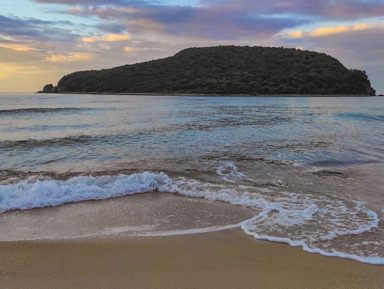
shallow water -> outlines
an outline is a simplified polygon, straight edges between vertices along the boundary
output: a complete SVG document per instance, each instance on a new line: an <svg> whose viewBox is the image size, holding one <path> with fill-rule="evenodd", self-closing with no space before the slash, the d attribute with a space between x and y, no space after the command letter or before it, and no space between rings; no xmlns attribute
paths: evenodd
<svg viewBox="0 0 384 289"><path fill-rule="evenodd" d="M322 97L201 97L167 96L3 94L0 98L0 240L9 240L110 235L150 235L213 230L237 224L247 233L257 238L284 242L303 247L306 251L349 258L370 263L384 263L384 125L384 98L376 97Z"/></svg>

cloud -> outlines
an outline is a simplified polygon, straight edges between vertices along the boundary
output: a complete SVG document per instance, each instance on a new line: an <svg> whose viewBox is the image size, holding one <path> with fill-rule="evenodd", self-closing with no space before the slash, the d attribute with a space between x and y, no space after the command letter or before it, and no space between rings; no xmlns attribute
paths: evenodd
<svg viewBox="0 0 384 289"><path fill-rule="evenodd" d="M138 33L150 30L160 33L182 36L200 37L208 39L227 40L234 40L246 37L253 36L260 39L268 37L286 29L290 29L319 20L323 21L332 20L355 20L367 17L384 16L383 0L326 0L313 0L309 1L295 0L201 0L199 6L179 5L167 5L165 1L123 0L33 0L40 3L58 3L69 6L67 13L80 16L96 16L110 23L100 24L97 28L110 33L120 33L126 31ZM343 27L339 27L341 32Z"/></svg>
<svg viewBox="0 0 384 289"><path fill-rule="evenodd" d="M146 5L147 1L142 0L33 0L34 2L41 3L53 4L74 5L90 5L94 6L99 5L111 5L122 6L135 5L133 6L142 5Z"/></svg>
<svg viewBox="0 0 384 289"><path fill-rule="evenodd" d="M64 29L56 26L63 25L67 25L71 23L60 21L62 22L45 21L33 18L28 18L24 19L16 17L7 17L0 14L0 36L13 37L24 38L22 39L29 40L54 41L59 42L66 42L75 40L78 36L68 29Z"/></svg>
<svg viewBox="0 0 384 289"><path fill-rule="evenodd" d="M35 90L41 89L43 84L56 81L63 75L77 70L100 69L170 56L184 48L191 47L222 45L254 45L298 47L327 53L340 59L347 67L367 70L376 88L380 82L377 75L383 75L382 37L384 31L382 26L371 23L373 19L363 19L367 17L384 16L383 0L313 0L309 1L293 0L202 0L196 5L184 5L185 1L181 1L176 5L169 5L170 1L159 0L32 0L36 3L52 3L55 11L44 10L51 19L61 19L70 16L78 20L76 25L69 22L51 21L0 15L0 54L3 67L13 74L16 90L21 80L21 76L25 72L24 78L37 79L35 67L40 69L44 78ZM20 67L30 67L30 77L26 77L28 70ZM60 17L54 18L58 12ZM376 72L371 77L371 71ZM6 86L8 81L2 81Z"/></svg>
<svg viewBox="0 0 384 289"><path fill-rule="evenodd" d="M339 0L337 1L329 1L324 10L325 16L332 17L339 20L344 19L353 19L353 20L371 17L384 16L384 4L382 0L356 0L352 1L348 0Z"/></svg>
<svg viewBox="0 0 384 289"><path fill-rule="evenodd" d="M349 25L333 26L323 27L316 29L311 32L310 31L310 35L315 37L333 34L343 33L353 31L364 30L368 29L373 25L371 25L364 23L359 23L361 24L357 24L348 26Z"/></svg>
<svg viewBox="0 0 384 289"><path fill-rule="evenodd" d="M352 30L347 33L331 34L325 34L320 37L308 37L307 40L312 49L318 47L318 48L328 53L333 54L341 59L347 58L349 62L353 64L352 68L356 67L363 70L365 66L375 66L382 67L384 62L384 56L382 48L384 45L384 26L377 26L362 30L357 29Z"/></svg>
<svg viewBox="0 0 384 289"><path fill-rule="evenodd" d="M126 46L125 48L124 46L124 51L129 52L134 52L136 49L134 47Z"/></svg>
<svg viewBox="0 0 384 289"><path fill-rule="evenodd" d="M219 6L225 8L231 8L236 10L257 12L264 15L284 14L299 15L307 17L320 17L324 20L342 20L349 19L356 20L368 17L384 16L384 5L382 0L315 0L308 1L296 0L261 0L257 1L251 0L225 0L221 1L215 0L203 0L201 4L211 6Z"/></svg>
<svg viewBox="0 0 384 289"><path fill-rule="evenodd" d="M10 44L0 43L0 47L11 49L17 51L30 51L35 49L30 47L29 47L25 45L19 44Z"/></svg>
<svg viewBox="0 0 384 289"><path fill-rule="evenodd" d="M225 40L234 40L246 36L251 36L262 38L272 35L284 29L295 27L309 22L307 20L299 19L295 19L287 17L268 17L264 15L259 15L254 13L235 11L228 9L205 7L175 6L149 6L134 9L108 6L109 7L85 7L81 8L81 12L76 11L76 15L90 16L88 15L96 16L106 21L112 21L117 22L125 26L130 33L140 34L149 31L166 34L187 37L186 36L210 39Z"/></svg>
<svg viewBox="0 0 384 289"><path fill-rule="evenodd" d="M369 24L365 23L360 23L352 25L344 25L330 26L320 27L311 31L302 31L298 30L279 34L283 37L295 39L296 38L298 39L308 37L320 37L333 34L338 34L351 32L365 30L377 27L384 27L384 23L373 23Z"/></svg>
<svg viewBox="0 0 384 289"><path fill-rule="evenodd" d="M108 34L110 35L101 36L87 37L83 37L82 40L84 42L95 42L99 41L112 42L123 41L130 40L131 38L129 35L125 34Z"/></svg>
<svg viewBox="0 0 384 289"><path fill-rule="evenodd" d="M290 31L292 32L288 32L286 35L290 38L302 38L303 36L304 35L302 31Z"/></svg>
<svg viewBox="0 0 384 289"><path fill-rule="evenodd" d="M58 63L65 62L86 61L92 60L93 58L91 54L87 53L69 53L71 54L63 55L53 55L46 57L46 59L44 60L51 62L60 62Z"/></svg>

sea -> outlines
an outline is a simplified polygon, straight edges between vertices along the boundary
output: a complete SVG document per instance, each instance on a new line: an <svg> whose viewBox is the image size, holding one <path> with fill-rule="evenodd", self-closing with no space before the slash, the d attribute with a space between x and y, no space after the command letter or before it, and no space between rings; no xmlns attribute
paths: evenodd
<svg viewBox="0 0 384 289"><path fill-rule="evenodd" d="M2 93L0 97L0 241L51 240L91 237L163 236L207 232L239 227L246 234L256 239L286 243L312 253L351 259L370 264L384 264L384 97L218 97L139 95L22 94Z"/></svg>

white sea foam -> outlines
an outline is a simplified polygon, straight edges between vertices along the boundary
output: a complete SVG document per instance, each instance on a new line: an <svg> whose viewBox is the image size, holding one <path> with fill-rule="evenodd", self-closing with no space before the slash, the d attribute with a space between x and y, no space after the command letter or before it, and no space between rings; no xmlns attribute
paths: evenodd
<svg viewBox="0 0 384 289"><path fill-rule="evenodd" d="M341 236L349 236L363 234L378 228L379 218L376 213L367 209L365 203L336 199L325 196L318 196L288 192L261 192L252 187L229 184L224 185L207 183L192 179L178 178L173 180L163 173L155 173L145 172L140 174L109 176L82 176L71 178L65 181L49 179L43 180L27 180L17 183L0 185L0 212L19 209L23 210L40 207L61 205L67 203L91 200L105 199L134 194L157 191L175 193L191 197L198 197L214 201L220 201L236 205L249 207L255 210L255 217L242 223L241 227L248 234L258 239L287 243L293 246L300 246L308 252L353 259L362 262L373 264L384 264L384 258L374 254L363 253L353 244L339 244L333 240ZM200 228L189 230L181 230L161 232L135 232L135 234L154 235L161 235L195 233L222 229L228 227L218 227ZM381 238L365 240L358 245L382 247L384 243ZM117 227L101 233L105 235L125 233L129 235L130 228L123 228ZM218 169L218 175L224 175L228 168ZM229 165L234 173L237 169ZM336 251L334 244L339 246ZM240 225L236 224L229 227Z"/></svg>
<svg viewBox="0 0 384 289"><path fill-rule="evenodd" d="M79 176L64 181L48 179L49 180L39 180L35 181L27 180L14 184L0 185L0 212L4 212L18 209L22 210L34 208L61 205L67 203L89 200L107 199L127 195L155 191L161 191L168 190L171 185L171 181L167 175L145 172L141 174L93 177L91 176Z"/></svg>
<svg viewBox="0 0 384 289"><path fill-rule="evenodd" d="M246 221L242 223L242 228L247 234L252 236L260 240L266 240L275 242L286 243L292 246L298 246L302 247L306 251L312 253L317 253L325 256L334 257L339 257L348 259L352 259L360 262L377 265L381 265L384 264L384 257L374 256L369 256L367 257L350 254L334 250L331 252L326 251L319 248L314 247L310 247L307 243L301 240L293 240L289 238L276 237L264 235L260 235L249 228L251 228L250 223L255 220L259 218L259 216L257 216L252 219ZM381 245L381 243L377 243L374 245ZM263 215L266 212L262 212Z"/></svg>
<svg viewBox="0 0 384 289"><path fill-rule="evenodd" d="M367 210L360 208L361 209L359 212L365 213L369 218L371 221L368 223L363 224L359 225L356 229L337 229L333 231L331 231L328 235L324 236L321 237L321 240L330 240L336 238L337 236L348 235L356 235L371 231L373 228L377 228L379 224L380 219L379 221L378 215L374 212L369 210ZM335 222L335 224L339 224L339 222ZM345 214L348 211L344 211ZM361 207L362 203L361 205L358 207Z"/></svg>
<svg viewBox="0 0 384 289"><path fill-rule="evenodd" d="M338 251L332 248L332 240L341 235L358 235L378 227L379 219L375 212L365 209L363 202L350 202L349 207L341 200L328 198L323 196L301 195L288 192L284 192L272 202L257 194L247 192L239 194L226 186L219 189L213 185L203 184L196 180L180 179L173 183L172 190L180 194L192 197L202 197L206 199L227 202L232 204L250 207L260 211L258 215L251 219L243 222L242 229L248 234L258 239L287 243L293 246L300 246L305 250L312 253L319 253L326 256L332 256L351 259L370 264L384 264L384 257L376 256L361 256L357 250L352 253ZM341 244L346 251L354 249L354 245ZM273 236L276 233L286 234L286 237ZM379 243L383 247L383 242L372 242L366 245ZM323 242L323 248L319 248L319 243ZM297 228L289 233L290 228ZM263 231L270 233L264 235Z"/></svg>
<svg viewBox="0 0 384 289"><path fill-rule="evenodd" d="M244 173L238 171L238 167L232 162L227 162L227 163L217 168L216 173L221 176L223 176L223 180L230 182L235 183L235 179L239 178L240 177L244 177Z"/></svg>

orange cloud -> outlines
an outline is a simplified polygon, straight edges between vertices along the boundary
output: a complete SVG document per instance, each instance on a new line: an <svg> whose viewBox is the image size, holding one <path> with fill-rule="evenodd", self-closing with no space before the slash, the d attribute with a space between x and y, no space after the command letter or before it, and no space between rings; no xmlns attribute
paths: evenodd
<svg viewBox="0 0 384 289"><path fill-rule="evenodd" d="M361 24L357 24L352 27L354 31L355 30L363 30L368 29L372 27L372 25L369 25L365 23L359 23Z"/></svg>
<svg viewBox="0 0 384 289"><path fill-rule="evenodd" d="M53 55L46 57L45 61L56 62L65 62L84 61L90 60L92 59L92 55L87 53L71 53L67 55Z"/></svg>
<svg viewBox="0 0 384 289"><path fill-rule="evenodd" d="M0 44L0 47L7 48L18 51L29 51L34 50L33 48L23 45L17 44Z"/></svg>
<svg viewBox="0 0 384 289"><path fill-rule="evenodd" d="M303 32L301 31L293 31L288 33L287 33L290 38L302 38L303 36Z"/></svg>
<svg viewBox="0 0 384 289"><path fill-rule="evenodd" d="M333 34L348 32L353 31L369 29L373 26L365 23L361 23L359 24L351 25L347 26L347 25L338 26L334 26L322 27L317 29L310 32L310 36L311 36L315 37L328 35Z"/></svg>
<svg viewBox="0 0 384 289"><path fill-rule="evenodd" d="M98 37L99 36L91 37L83 37L82 40L83 42L87 42L89 43L99 41L112 42L130 40L131 38L129 35L125 34L111 34L109 35Z"/></svg>
<svg viewBox="0 0 384 289"><path fill-rule="evenodd" d="M279 34L281 36L285 38L304 38L309 36L316 37L329 35L334 34L349 32L365 30L372 28L384 27L384 23L366 24L368 23L360 23L353 25L349 25L331 26L321 27L312 31L300 31L300 30L283 33Z"/></svg>
<svg viewBox="0 0 384 289"><path fill-rule="evenodd" d="M124 51L128 52L132 52L136 50L135 49L134 47L126 46L125 48L124 46Z"/></svg>

